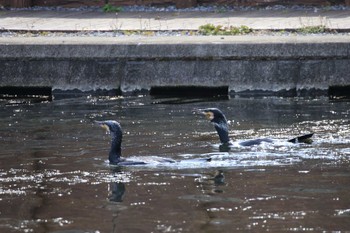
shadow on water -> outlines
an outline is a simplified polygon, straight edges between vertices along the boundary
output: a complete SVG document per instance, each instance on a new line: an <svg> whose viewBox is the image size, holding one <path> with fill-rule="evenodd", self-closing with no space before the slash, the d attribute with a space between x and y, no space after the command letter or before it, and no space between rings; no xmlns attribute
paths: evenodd
<svg viewBox="0 0 350 233"><path fill-rule="evenodd" d="M329 102L325 99L263 98L236 98L225 100L190 102L183 104L153 103L154 99L147 96L121 98L89 97L57 100L52 102L8 105L1 101L0 124L1 149L0 154L0 232L212 232L271 231L275 232L292 231L349 231L350 204L349 145L350 139L349 102ZM123 128L123 157L157 156L179 160L189 160L211 156L212 161L208 163L179 163L168 166L157 164L134 167L115 167L107 164L110 136L92 124L94 120L118 119ZM223 110L230 123L230 137L236 144L228 150L221 147L213 126L200 116L192 114L192 108L217 107ZM275 144L264 144L247 148L237 145L241 139L271 137L277 140ZM286 143L292 136L314 132L314 143L310 145L299 145Z"/></svg>

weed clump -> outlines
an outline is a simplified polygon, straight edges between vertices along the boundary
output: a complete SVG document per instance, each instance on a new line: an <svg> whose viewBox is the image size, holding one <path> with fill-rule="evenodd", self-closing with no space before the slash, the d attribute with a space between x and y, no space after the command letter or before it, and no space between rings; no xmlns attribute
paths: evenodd
<svg viewBox="0 0 350 233"><path fill-rule="evenodd" d="M120 12L122 11L122 7L117 7L110 4L105 4L102 9L104 13L105 12L108 12L106 13L113 12Z"/></svg>
<svg viewBox="0 0 350 233"><path fill-rule="evenodd" d="M241 35L248 34L254 31L250 28L248 26L242 25L238 27L233 26L225 27L221 25L218 25L216 26L212 24L206 24L201 26L200 25L198 32L202 35Z"/></svg>
<svg viewBox="0 0 350 233"><path fill-rule="evenodd" d="M319 26L307 26L299 28L296 30L298 33L307 34L316 34L323 33L327 31L327 28L326 27L322 25L317 25Z"/></svg>

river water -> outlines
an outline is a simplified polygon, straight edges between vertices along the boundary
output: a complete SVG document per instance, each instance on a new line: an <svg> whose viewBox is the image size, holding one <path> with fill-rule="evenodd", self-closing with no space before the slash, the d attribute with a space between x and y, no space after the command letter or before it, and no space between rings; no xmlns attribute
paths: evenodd
<svg viewBox="0 0 350 233"><path fill-rule="evenodd" d="M265 232L350 231L350 141L349 102L330 102L327 98L311 99L281 98L233 98L229 100L192 102L171 104L148 96L137 96L120 98L90 97L56 100L44 103L21 104L5 101L1 101L0 136L1 144L0 161L0 232L54 232L58 233L103 232ZM93 124L94 120L118 119L123 128L123 157L140 157L147 156L171 158L177 160L193 160L166 165L153 163L148 165L131 167L111 167L107 162L110 138L102 129ZM278 141L274 144L265 144L247 148L235 146L228 152L219 152L219 140L213 127L206 119L192 113L193 108L219 107L230 121L230 136L234 142L249 138L270 137ZM314 131L313 144L289 144L284 141L295 136ZM199 162L192 159L212 157L212 162Z"/></svg>

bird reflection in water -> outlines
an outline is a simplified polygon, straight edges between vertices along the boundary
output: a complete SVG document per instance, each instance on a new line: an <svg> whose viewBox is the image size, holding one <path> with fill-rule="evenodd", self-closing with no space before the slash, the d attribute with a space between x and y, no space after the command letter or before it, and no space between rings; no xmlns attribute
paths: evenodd
<svg viewBox="0 0 350 233"><path fill-rule="evenodd" d="M107 205L106 205L108 209L112 212L112 230L111 232L115 233L120 232L120 228L121 224L119 220L119 217L122 211L126 210L128 208L123 204L122 204L126 188L124 183L123 180L116 179L117 181L109 183L108 186L108 195L107 200L109 201ZM123 176L123 172L122 172L120 167L113 167L111 170L111 175L113 175L113 177L118 177Z"/></svg>
<svg viewBox="0 0 350 233"><path fill-rule="evenodd" d="M222 152L230 152L231 149L230 144L226 143L222 144L219 146L219 151Z"/></svg>
<svg viewBox="0 0 350 233"><path fill-rule="evenodd" d="M202 190L203 192L208 194L219 193L223 193L223 191L220 187L220 186L224 186L226 185L225 180L225 178L223 170L217 170L212 174L205 176L200 177L195 180L195 181L199 183L202 188Z"/></svg>
<svg viewBox="0 0 350 233"><path fill-rule="evenodd" d="M110 191L109 198L108 196L109 201L114 202L121 202L123 201L123 197L125 192L125 184L121 182L115 182L110 184Z"/></svg>
<svg viewBox="0 0 350 233"><path fill-rule="evenodd" d="M224 174L222 170L217 170L215 173L215 174L213 178L214 183L216 186L225 185L225 178Z"/></svg>
<svg viewBox="0 0 350 233"><path fill-rule="evenodd" d="M123 197L125 193L125 184L121 181L116 181L118 182L114 182L110 183L109 188L109 192L108 197L109 201L114 202L121 202L123 201ZM111 171L113 175L117 176L117 175L121 173L121 172L120 168L113 168Z"/></svg>

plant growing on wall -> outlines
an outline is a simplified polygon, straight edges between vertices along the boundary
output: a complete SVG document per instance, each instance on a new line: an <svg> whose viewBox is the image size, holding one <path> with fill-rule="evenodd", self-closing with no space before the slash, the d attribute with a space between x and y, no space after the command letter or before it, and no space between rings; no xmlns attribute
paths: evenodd
<svg viewBox="0 0 350 233"><path fill-rule="evenodd" d="M319 26L305 26L298 29L296 31L303 34L314 34L323 33L327 31L327 28L326 27L322 25L317 25Z"/></svg>
<svg viewBox="0 0 350 233"><path fill-rule="evenodd" d="M247 26L243 25L242 25L238 27L233 26L225 27L221 25L218 25L216 26L212 24L207 24L200 26L198 32L202 35L242 35L247 34L253 32L253 30Z"/></svg>
<svg viewBox="0 0 350 233"><path fill-rule="evenodd" d="M103 9L103 11L108 13L109 12L118 12L122 11L122 7L117 7L107 3L107 4L104 5L102 9Z"/></svg>

